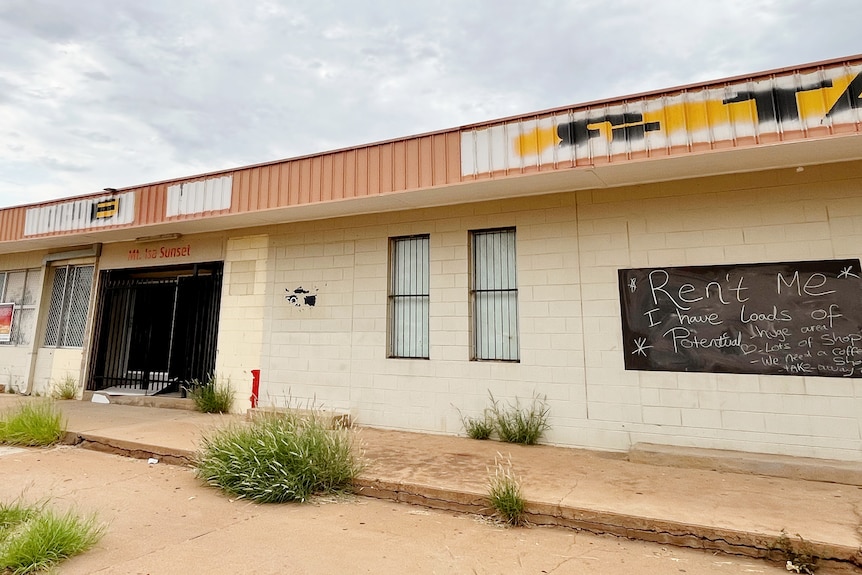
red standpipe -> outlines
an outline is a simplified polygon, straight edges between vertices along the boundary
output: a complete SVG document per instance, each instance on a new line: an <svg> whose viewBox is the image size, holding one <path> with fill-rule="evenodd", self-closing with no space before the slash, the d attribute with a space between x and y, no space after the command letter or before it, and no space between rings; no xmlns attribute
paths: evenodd
<svg viewBox="0 0 862 575"><path fill-rule="evenodd" d="M257 406L259 394L260 378L260 369L252 369L251 372L253 376L252 391L252 395L250 396L251 406L254 410Z"/></svg>

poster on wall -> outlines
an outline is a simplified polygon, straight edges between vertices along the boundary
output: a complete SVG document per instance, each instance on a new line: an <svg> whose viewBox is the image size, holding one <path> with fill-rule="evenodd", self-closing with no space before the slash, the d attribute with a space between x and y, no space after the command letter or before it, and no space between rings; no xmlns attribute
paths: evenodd
<svg viewBox="0 0 862 575"><path fill-rule="evenodd" d="M14 307L15 303L0 303L0 343L6 343L11 342L12 326Z"/></svg>
<svg viewBox="0 0 862 575"><path fill-rule="evenodd" d="M709 266L622 269L618 271L625 361L626 370L637 370L843 377L862 377L862 268L858 259Z"/></svg>

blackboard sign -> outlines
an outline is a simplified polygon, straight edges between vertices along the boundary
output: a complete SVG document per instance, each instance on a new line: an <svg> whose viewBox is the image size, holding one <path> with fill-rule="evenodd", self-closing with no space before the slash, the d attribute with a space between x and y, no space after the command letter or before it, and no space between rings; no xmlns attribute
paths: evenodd
<svg viewBox="0 0 862 575"><path fill-rule="evenodd" d="M713 266L619 269L619 281L625 361L627 370L644 370L817 376L862 377L862 270L858 259Z"/></svg>

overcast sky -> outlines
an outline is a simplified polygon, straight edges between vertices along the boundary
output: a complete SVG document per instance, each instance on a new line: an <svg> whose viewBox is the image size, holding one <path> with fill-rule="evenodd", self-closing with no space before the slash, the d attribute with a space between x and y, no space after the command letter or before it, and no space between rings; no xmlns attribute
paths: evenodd
<svg viewBox="0 0 862 575"><path fill-rule="evenodd" d="M383 140L544 109L862 53L862 0L435 0L431 2L355 0L0 0L0 206L16 205L124 187Z"/></svg>

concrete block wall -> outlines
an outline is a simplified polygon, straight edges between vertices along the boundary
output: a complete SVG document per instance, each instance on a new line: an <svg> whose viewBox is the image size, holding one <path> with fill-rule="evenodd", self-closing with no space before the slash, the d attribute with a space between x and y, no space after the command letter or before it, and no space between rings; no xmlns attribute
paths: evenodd
<svg viewBox="0 0 862 575"><path fill-rule="evenodd" d="M19 253L0 256L0 272L5 272L43 269L42 273L37 274L36 285L29 286L36 298L35 316L31 334L31 342L25 345L15 345L8 343L0 344L0 383L7 391L26 392L31 384L31 373L38 343L38 334L36 328L38 319L44 310L38 294L43 293L45 279L43 259L45 255L44 251Z"/></svg>
<svg viewBox="0 0 862 575"><path fill-rule="evenodd" d="M489 403L489 391L500 401L529 400L534 393L548 396L552 427L546 438L550 443L624 451L637 441L851 460L862 460L862 382L832 378L626 371L623 366L618 277L619 268L747 263L858 257L862 238L862 164L851 163L599 190L281 225L234 237L228 243L218 363L223 372L244 375L252 368L261 368L263 404L309 403L349 412L361 424L430 432L461 433L460 415L478 415ZM469 231L508 226L516 227L519 300L520 363L470 362ZM429 233L431 266L430 359L387 359L387 302L389 237Z"/></svg>
<svg viewBox="0 0 862 575"><path fill-rule="evenodd" d="M262 360L265 400L276 404L312 402L327 408L349 410L360 423L385 427L453 433L462 431L459 412L469 416L480 413L490 404L489 393L501 401L528 400L537 393L555 402L557 421L553 428L559 442L571 441L571 420L585 415L582 344L574 196L567 194L521 200L492 202L281 226L269 238L274 251L270 342L271 354ZM517 234L521 363L470 362L469 261L469 231L514 225ZM388 238L416 234L430 234L430 359L387 359ZM315 295L314 306L284 298L301 289Z"/></svg>
<svg viewBox="0 0 862 575"><path fill-rule="evenodd" d="M7 345L2 345L0 348L0 383L6 391L23 392L27 389L29 374L29 368L30 364L29 359L31 355L29 349L25 348Z"/></svg>
<svg viewBox="0 0 862 575"><path fill-rule="evenodd" d="M263 360L262 380L266 391L262 400L265 405L284 406L300 403L339 409L348 409L350 390L349 381L353 334L354 291L362 289L372 263L367 256L374 251L370 247L345 236L345 232L332 222L319 222L279 229L271 236L274 250L271 319L271 351Z"/></svg>
<svg viewBox="0 0 862 575"><path fill-rule="evenodd" d="M38 351L36 359L31 393L49 397L54 391L56 386L64 381L65 377L73 377L81 388L81 380L83 352L82 348L47 348L41 347Z"/></svg>
<svg viewBox="0 0 862 575"><path fill-rule="evenodd" d="M854 460L862 460L862 400L860 380L834 378L624 371L616 268L770 262L859 257L862 244L862 186L858 163L704 179L577 194L585 316L587 375L591 427L604 434L590 445L623 448L638 441Z"/></svg>
<svg viewBox="0 0 862 575"><path fill-rule="evenodd" d="M271 292L273 252L270 243L270 235L266 233L256 233L252 235L237 235L228 239L226 244L216 363L216 375L229 381L236 392L234 407L235 411L243 411L248 408L252 387L252 370L261 368L261 360L270 353L270 316L273 296Z"/></svg>

